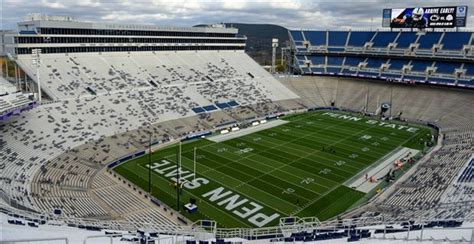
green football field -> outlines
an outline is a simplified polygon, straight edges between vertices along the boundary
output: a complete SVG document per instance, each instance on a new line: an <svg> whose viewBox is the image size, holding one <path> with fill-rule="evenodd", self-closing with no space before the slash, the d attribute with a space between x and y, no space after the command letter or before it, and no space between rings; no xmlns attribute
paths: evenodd
<svg viewBox="0 0 474 244"><path fill-rule="evenodd" d="M323 220L333 217L343 212L366 194L347 187L343 184L364 169L400 146L422 150L424 146L424 140L431 137L430 128L391 122L378 121L352 114L337 112L312 112L283 117L289 123L218 143L205 139L194 140L182 144L181 169L180 176L183 187L180 196L181 213L191 220L210 219L216 220L221 227L259 227L276 225L281 217L295 216L306 217L316 217ZM177 168L177 144L152 153L151 159L153 196L172 208L177 209L177 192L176 188ZM149 159L146 155L113 168L114 170L146 191L148 191ZM195 198L198 212L188 213L183 210L183 205L189 202L191 198ZM196 177L194 173L194 148L196 148Z"/></svg>

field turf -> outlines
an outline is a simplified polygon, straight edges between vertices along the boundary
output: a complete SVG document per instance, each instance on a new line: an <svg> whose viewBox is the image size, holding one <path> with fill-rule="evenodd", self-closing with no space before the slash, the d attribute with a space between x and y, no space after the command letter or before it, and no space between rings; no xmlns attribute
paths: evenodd
<svg viewBox="0 0 474 244"><path fill-rule="evenodd" d="M221 227L256 227L277 225L280 217L294 216L307 217L315 216L322 220L336 216L363 197L364 193L354 190L342 184L365 168L400 146L422 149L424 139L429 137L430 129L413 125L397 124L390 122L390 126L358 115L336 112L313 112L284 117L289 123L223 142L217 143L204 139L182 143L182 167L181 178L192 182L184 182L180 198L181 213L191 220L208 219L215 219ZM153 153L151 158L152 174L152 195L173 209L177 208L176 178L177 146L173 145ZM148 154L115 167L115 171L146 191L148 187ZM198 212L190 214L184 211L182 205L188 203L191 197L197 200ZM197 180L193 181L193 151L195 147L197 152L196 156ZM417 128L410 132L407 127Z"/></svg>

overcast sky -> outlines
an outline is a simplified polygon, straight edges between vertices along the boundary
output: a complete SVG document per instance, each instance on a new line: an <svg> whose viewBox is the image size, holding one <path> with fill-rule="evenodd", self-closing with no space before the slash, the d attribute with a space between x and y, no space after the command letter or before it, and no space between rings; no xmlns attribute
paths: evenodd
<svg viewBox="0 0 474 244"><path fill-rule="evenodd" d="M468 26L474 26L474 0L332 0L230 0L226 1L221 0L105 0L1 0L2 28L9 29L15 28L17 22L23 20L28 13L42 13L52 15L63 15L72 16L79 20L107 22L148 24L182 26L192 26L196 24L203 24L227 22L250 23L269 23L291 28L331 29L337 28L364 27L377 28L381 26L382 8L389 8L425 6L442 6L465 5L469 6L469 13Z"/></svg>

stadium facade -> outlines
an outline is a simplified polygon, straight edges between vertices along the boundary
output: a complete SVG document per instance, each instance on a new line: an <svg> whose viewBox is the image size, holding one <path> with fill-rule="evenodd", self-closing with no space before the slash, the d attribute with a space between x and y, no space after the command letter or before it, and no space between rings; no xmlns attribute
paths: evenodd
<svg viewBox="0 0 474 244"><path fill-rule="evenodd" d="M6 52L19 55L24 54L31 54L31 49L41 48L43 53L109 52L185 50L242 50L245 46L246 37L237 37L237 29L227 28L217 25L213 28L188 28L162 27L146 25L120 24L114 24L79 22L67 18L61 19L44 16L38 16L30 21L22 22L18 24L19 33L6 35Z"/></svg>
<svg viewBox="0 0 474 244"><path fill-rule="evenodd" d="M374 236L385 240L389 224L398 226L392 233L442 227L457 227L473 218L473 185L472 156L474 116L471 106L473 95L471 90L456 87L471 87L473 78L472 61L472 32L410 32L290 31L294 69L304 77L283 76L278 79L268 73L244 53L246 37L238 36L236 29L219 26L203 28L179 28L121 24L89 23L63 18L36 16L18 24L18 31L4 34L2 49L8 62L18 69L7 83L24 79L33 94L42 89L43 102L37 107L30 93L18 93L10 86L0 98L0 107L8 103L9 109L0 122L1 211L9 215L11 225L52 223L96 230L108 229L147 232L175 234L198 240L214 238L274 239L281 241L309 241L346 238L357 240ZM390 114L402 116L404 120L436 126L440 131L439 145L428 153L417 166L410 169L394 186L387 189L366 205L344 214L343 218L320 223L316 218L286 218L277 226L258 229L216 229L214 221L191 222L148 193L146 185L137 186L111 170L115 166L145 154L151 149L187 138L192 138L223 129L284 114L322 109L341 109L381 116L381 104L390 100ZM361 78L388 79L402 83L414 81L412 87L396 83L374 83ZM26 105L16 106L10 99L12 95L27 97ZM369 231L362 229L369 225L376 225ZM357 78L335 78L330 76L344 76ZM25 106L36 107L26 112ZM430 86L416 86L425 82ZM11 114L11 105L17 109Z"/></svg>

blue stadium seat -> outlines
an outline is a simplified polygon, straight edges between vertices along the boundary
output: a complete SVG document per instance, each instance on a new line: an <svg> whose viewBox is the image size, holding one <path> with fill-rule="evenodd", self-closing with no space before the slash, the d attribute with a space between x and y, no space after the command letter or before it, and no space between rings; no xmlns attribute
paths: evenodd
<svg viewBox="0 0 474 244"><path fill-rule="evenodd" d="M304 39L301 31L290 31L290 33L294 41L304 41Z"/></svg>
<svg viewBox="0 0 474 244"><path fill-rule="evenodd" d="M326 69L328 73L339 73L341 72L341 68L327 67Z"/></svg>
<svg viewBox="0 0 474 244"><path fill-rule="evenodd" d="M365 77L372 76L378 76L378 73L373 72L361 71L358 73L360 76L367 76Z"/></svg>
<svg viewBox="0 0 474 244"><path fill-rule="evenodd" d="M386 78L398 79L402 76L398 74L399 75L395 74L383 73L380 75Z"/></svg>
<svg viewBox="0 0 474 244"><path fill-rule="evenodd" d="M378 47L385 48L387 47L389 43L394 42L394 41L398 34L398 32L377 32L375 37L374 38L373 43L373 47Z"/></svg>
<svg viewBox="0 0 474 244"><path fill-rule="evenodd" d="M218 108L213 105L206 105L208 106L203 106L202 108L207 111L209 111L218 110L216 109Z"/></svg>
<svg viewBox="0 0 474 244"><path fill-rule="evenodd" d="M346 75L349 75L357 73L355 72L357 71L353 71L348 69L344 69L340 72Z"/></svg>
<svg viewBox="0 0 474 244"><path fill-rule="evenodd" d="M413 60L411 64L412 66L412 71L424 72L426 69L426 67L431 66L433 62L432 61L418 60Z"/></svg>
<svg viewBox="0 0 474 244"><path fill-rule="evenodd" d="M460 67L461 65L461 63L449 62L443 62L439 61L437 62L436 63L437 71L436 71L437 73L452 74L455 72L455 69Z"/></svg>
<svg viewBox="0 0 474 244"><path fill-rule="evenodd" d="M376 76L380 73L376 70L372 71L369 69L379 69L383 63L390 63L389 71L379 74L384 78L400 78L402 74L394 74L394 72L400 72L404 65L411 64L413 73L402 76L406 79L414 80L422 82L435 82L438 84L447 84L451 85L457 80L453 77L452 79L446 78L446 75L453 75L456 69L462 67L462 62L456 62L449 59L460 55L453 52L437 52L437 57L442 58L447 57L446 61L432 61L425 55L431 55L431 49L434 45L439 43L443 44L443 49L448 50L460 50L462 46L471 43L472 32L427 32L421 35L412 31L394 32L382 31L378 32L364 31L304 31L304 39L301 31L289 31L294 40L300 40L307 39L313 45L318 46L327 44L328 48L323 52L319 50L313 50L313 54L307 54L308 50L306 48L302 49L303 53L298 53L295 56L295 62L302 67L302 72L306 74L317 73L325 73L351 75L359 74L361 75ZM416 53L418 56L417 60L403 59L395 55L393 58L378 58L376 54L387 55L387 52L378 52L377 48L387 47L392 42L397 44L397 48L401 49L408 48L411 44L418 43L420 50ZM472 80L474 80L474 64L465 64L466 75L458 79L457 82L465 86L474 86ZM364 44L372 40L374 49L369 50L370 55L365 56L362 52L357 55L352 55L355 50L345 49L346 41L348 47L363 47ZM434 62L436 69L436 73L445 75L433 75L428 79L423 75L417 74L417 72L424 73ZM353 68L359 66L357 65L367 59L367 64L366 69L359 71ZM306 60L310 60L312 65L310 68L304 67ZM345 50L351 51L345 55L340 52ZM397 55L402 54L399 49L395 52Z"/></svg>
<svg viewBox="0 0 474 244"><path fill-rule="evenodd" d="M467 86L474 87L474 80L469 80L459 79L458 81L458 85L463 86Z"/></svg>
<svg viewBox="0 0 474 244"><path fill-rule="evenodd" d="M329 43L328 46L333 47L338 47L345 46L347 40L348 32L346 31L330 31L329 34L328 39Z"/></svg>
<svg viewBox="0 0 474 244"><path fill-rule="evenodd" d="M238 106L240 106L238 105L240 104L235 101L230 101L226 103L233 107Z"/></svg>
<svg viewBox="0 0 474 244"><path fill-rule="evenodd" d="M215 104L218 108L222 109L230 107L231 106L226 103L217 103Z"/></svg>
<svg viewBox="0 0 474 244"><path fill-rule="evenodd" d="M317 46L326 45L326 31L306 31L305 30L304 35L306 38L306 40L308 40L312 46Z"/></svg>
<svg viewBox="0 0 474 244"><path fill-rule="evenodd" d="M19 34L32 35L37 35L38 33L34 30L21 30L20 29Z"/></svg>
<svg viewBox="0 0 474 244"><path fill-rule="evenodd" d="M348 45L350 46L361 47L367 42L369 42L372 38L374 34L374 32L353 32L355 31L351 32L349 41Z"/></svg>
<svg viewBox="0 0 474 244"><path fill-rule="evenodd" d="M397 40L397 48L403 48L401 49L407 48L411 45L409 44L415 43L417 38L416 32L402 32Z"/></svg>
<svg viewBox="0 0 474 244"><path fill-rule="evenodd" d="M304 39L301 31L290 31L290 34L293 39L296 46L300 46L303 45L304 41ZM304 49L300 50L298 51L304 51Z"/></svg>
<svg viewBox="0 0 474 244"><path fill-rule="evenodd" d="M441 32L427 32L425 35L421 36L418 43L420 44L419 47L421 49L430 49L434 46L433 45L438 43L440 38L442 34Z"/></svg>
<svg viewBox="0 0 474 244"><path fill-rule="evenodd" d="M466 75L470 76L474 76L474 64L470 64L466 63L464 65L464 69L466 69Z"/></svg>
<svg viewBox="0 0 474 244"><path fill-rule="evenodd" d="M445 34L441 43L443 44L443 49L448 50L461 50L463 46L469 44L469 42L471 38L472 33L470 32L445 32Z"/></svg>
<svg viewBox="0 0 474 244"><path fill-rule="evenodd" d="M308 68L303 68L301 69L303 74L310 74L311 72L312 71Z"/></svg>
<svg viewBox="0 0 474 244"><path fill-rule="evenodd" d="M424 81L425 79L425 77L416 76L410 75L405 75L404 78L405 79L419 81Z"/></svg>
<svg viewBox="0 0 474 244"><path fill-rule="evenodd" d="M296 61L298 65L303 65L305 64L305 60L306 60L304 56L300 55L296 55L295 58L296 56Z"/></svg>
<svg viewBox="0 0 474 244"><path fill-rule="evenodd" d="M367 68L380 68L380 67L382 63L386 63L387 60L385 59L373 58L369 58L367 62Z"/></svg>
<svg viewBox="0 0 474 244"><path fill-rule="evenodd" d="M325 64L325 56L309 56L309 60L310 59L312 64L314 65L318 65Z"/></svg>
<svg viewBox="0 0 474 244"><path fill-rule="evenodd" d="M344 60L344 57L328 57L328 65L337 66L341 66Z"/></svg>
<svg viewBox="0 0 474 244"><path fill-rule="evenodd" d="M403 66L408 64L409 62L409 60L393 59L390 60L390 65L389 69L394 70L400 70L404 67Z"/></svg>
<svg viewBox="0 0 474 244"><path fill-rule="evenodd" d="M441 78L433 77L429 77L428 80L429 83L436 84L454 84L455 82L455 80L451 79Z"/></svg>
<svg viewBox="0 0 474 244"><path fill-rule="evenodd" d="M202 113L206 111L201 107L194 107L196 108L192 108L193 112L198 113Z"/></svg>
<svg viewBox="0 0 474 244"><path fill-rule="evenodd" d="M226 103L231 106L233 106L231 107L237 106L240 104L233 100Z"/></svg>
<svg viewBox="0 0 474 244"><path fill-rule="evenodd" d="M311 72L320 73L325 73L325 72L324 68L319 68L313 67L315 68L311 68Z"/></svg>
<svg viewBox="0 0 474 244"><path fill-rule="evenodd" d="M365 60L364 58L354 57L347 57L345 61L345 65L354 66L356 66L361 62Z"/></svg>

